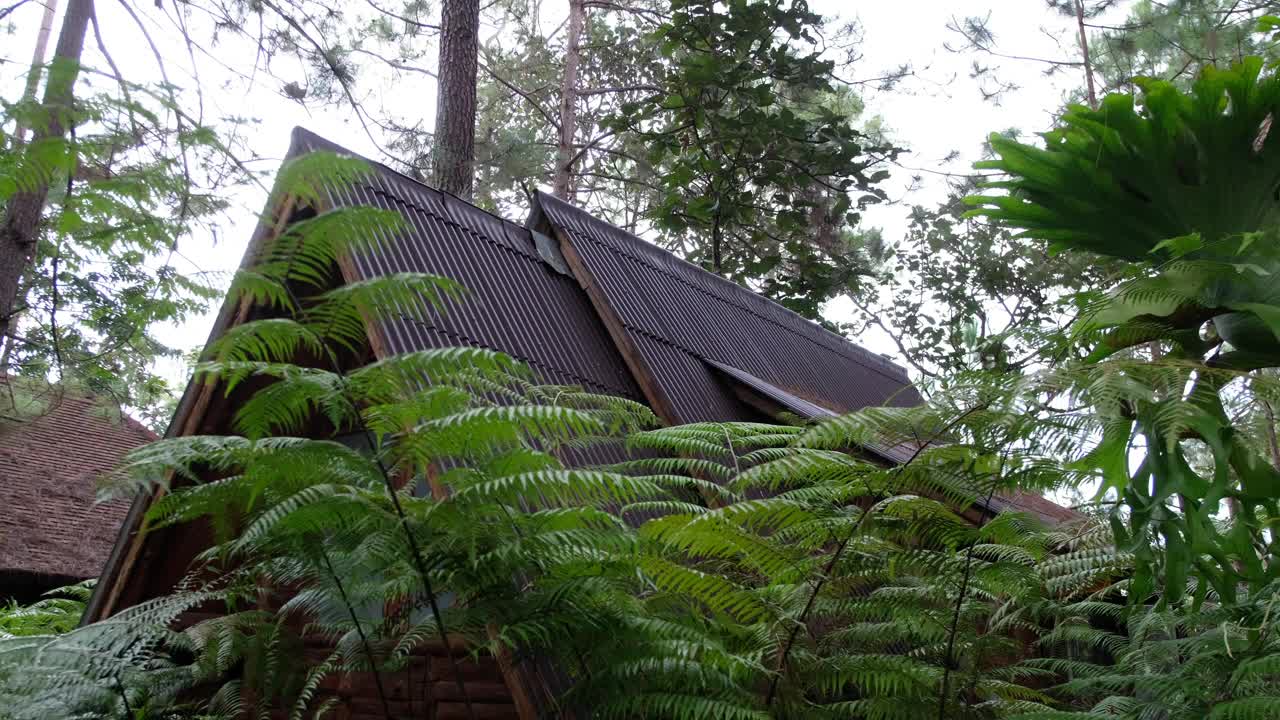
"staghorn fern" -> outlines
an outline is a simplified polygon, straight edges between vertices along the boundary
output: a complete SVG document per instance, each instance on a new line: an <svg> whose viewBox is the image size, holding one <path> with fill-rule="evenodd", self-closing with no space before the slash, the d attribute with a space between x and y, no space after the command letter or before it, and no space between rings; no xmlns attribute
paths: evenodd
<svg viewBox="0 0 1280 720"><path fill-rule="evenodd" d="M1277 579L1274 540L1266 525L1277 513L1280 472L1232 418L1227 401L1230 386L1246 384L1251 371L1280 366L1280 296L1273 276L1280 267L1276 230L1280 217L1280 137L1271 127L1280 106L1280 76L1254 56L1229 69L1205 68L1188 94L1163 81L1140 80L1141 96L1109 95L1096 110L1073 106L1038 148L1003 137L991 140L998 157L980 165L1008 174L989 185L994 191L971 199L974 211L1058 250L1082 251L1127 261L1126 279L1104 297L1085 302L1069 342L1079 360L1057 364L1064 391L1087 405L1103 438L1078 466L1102 475L1104 492L1114 493L1113 519L1119 542L1134 558L1133 600L1144 602L1162 575L1161 603L1176 607L1188 593L1198 605L1211 594L1230 604L1239 593L1257 594ZM1209 472L1192 467L1192 445L1205 448ZM1226 526L1216 518L1225 501L1237 509ZM1271 392L1259 386L1249 389L1264 400ZM1127 466L1131 454L1143 458L1135 469Z"/></svg>

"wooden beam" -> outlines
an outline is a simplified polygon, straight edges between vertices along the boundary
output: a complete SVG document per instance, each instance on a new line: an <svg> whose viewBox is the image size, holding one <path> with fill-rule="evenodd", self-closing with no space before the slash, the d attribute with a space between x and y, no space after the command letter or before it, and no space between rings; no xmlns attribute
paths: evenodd
<svg viewBox="0 0 1280 720"><path fill-rule="evenodd" d="M88 609L84 622L91 622L104 619L113 615L127 586L141 587L141 583L129 583L128 579L136 565L147 539L145 513L147 508L164 496L166 490L162 487L155 489L142 503L144 508L138 513L131 512L126 521L137 525L130 529L124 554L108 581L102 601ZM188 436L194 434L203 422L216 387L216 382L203 381L198 388L191 387L196 382L193 377L165 437ZM282 232L297 204L297 197L288 194L281 202L272 227L257 244L246 251L244 265L250 263L262 249ZM248 297L242 297L233 308L225 310L216 322L206 346L229 329L243 323L247 318L252 306ZM166 476L167 483L174 480L173 472ZM187 402L187 396L194 391L191 402Z"/></svg>
<svg viewBox="0 0 1280 720"><path fill-rule="evenodd" d="M524 682L515 666L510 648L500 640L497 625L491 622L486 627L487 633L495 648L494 656L516 709L520 720L538 720L539 716L536 707Z"/></svg>
<svg viewBox="0 0 1280 720"><path fill-rule="evenodd" d="M682 424L681 419L668 395L639 349L615 308L610 304L606 295L576 249L568 234L559 227L549 223L563 255L576 280L586 293L598 315L653 411L665 422L670 425Z"/></svg>

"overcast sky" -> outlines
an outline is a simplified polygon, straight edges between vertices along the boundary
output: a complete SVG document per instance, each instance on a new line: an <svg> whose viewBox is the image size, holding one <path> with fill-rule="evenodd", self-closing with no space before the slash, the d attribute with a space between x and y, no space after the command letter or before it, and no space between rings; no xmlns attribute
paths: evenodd
<svg viewBox="0 0 1280 720"><path fill-rule="evenodd" d="M1046 129L1068 93L1078 87L1081 79L1065 72L1046 78L1043 65L953 53L944 47L960 41L946 26L953 17L991 14L991 25L1003 50L1009 54L1053 58L1072 53L1069 21L1044 8L1043 0L913 0L909 2L811 0L813 9L825 15L860 19L865 33L861 63L845 72L852 79L871 78L900 65L911 64L917 72L893 90L868 94L868 114L881 116L895 142L910 149L893 169L890 193L898 202L868 211L865 223L883 228L889 241L900 235L910 204L932 205L944 197L943 172L966 172L990 132L1014 127L1028 134ZM248 142L264 159L262 169L274 168L288 145L290 128L299 124L356 151L377 157L377 150L348 112L307 108L288 100L279 90L284 81L304 79L302 68L281 59L272 66L275 79L259 73L253 90L226 67L246 73L252 62L252 48L227 40L194 58L201 69L202 101L206 117L233 114L260 118ZM237 265L266 194L257 189L236 195L236 219L216 238L198 235L183 243L182 254L200 271L230 273ZM99 16L108 47L127 77L154 76L156 65L140 33L116 3L99 2ZM41 10L34 1L10 15L16 33L0 37L0 85L6 98L16 99L15 81L30 59ZM386 107L405 116L419 115L425 127L432 127L434 81L421 75L398 78L394 84L366 91L371 108ZM196 86L186 48L161 11L144 2L147 21L163 53L173 82L191 91ZM163 340L183 348L196 348L204 343L216 308L206 316L160 331ZM1017 86L997 103L984 99L980 83L968 76L974 58L998 68L1002 80ZM859 340L875 351L890 353L892 348L884 337L867 336ZM167 362L163 371L176 383L185 382L185 367ZM89 63L101 63L92 38L86 42ZM828 310L837 318L848 312L838 300ZM960 156L944 162L953 151Z"/></svg>

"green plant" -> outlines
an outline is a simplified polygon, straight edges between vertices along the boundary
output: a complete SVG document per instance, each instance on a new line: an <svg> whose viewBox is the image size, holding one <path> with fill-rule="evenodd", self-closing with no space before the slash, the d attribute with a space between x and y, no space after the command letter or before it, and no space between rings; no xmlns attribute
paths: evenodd
<svg viewBox="0 0 1280 720"><path fill-rule="evenodd" d="M11 600L7 608L0 608L0 638L35 635L60 634L68 632L77 626L94 585L95 580L87 580L80 583L53 589L45 593L42 599L28 605L23 605Z"/></svg>
<svg viewBox="0 0 1280 720"><path fill-rule="evenodd" d="M870 410L810 427L741 423L655 428L652 412L629 401L536 384L528 370L504 355L474 348L423 350L352 367L367 324L415 314L464 291L442 278L408 272L326 290L327 271L341 254L367 252L398 230L399 216L370 208L346 208L293 223L236 282L233 291L276 313L232 328L212 346L196 372L228 393L262 383L236 410L233 435L166 438L133 452L117 475L125 489L177 480L149 512L151 528L205 519L216 533L181 592L47 644L9 648L14 658L38 654L45 670L78 661L92 672L59 671L79 691L54 698L46 682L9 663L6 696L111 715L139 707L191 708L216 715L286 709L293 718L324 711L331 701L318 689L328 675L358 671L380 678L426 646L461 636L476 650L514 648L552 662L572 680L572 689L557 702L588 707L603 717L744 717L826 715L986 717L1041 697L1013 681L1008 661L1020 653L1012 632L1026 623L1014 607L1042 594L1033 566L1048 550L1044 537L1024 516L983 514L997 492L1060 484L1052 459L1029 445L1020 387L973 383L941 402L909 410ZM304 202L364 171L357 162L310 154L283 170L279 183ZM635 456L608 468L566 468L561 451L624 437ZM289 661L304 637L328 639L333 654L312 668ZM909 461L891 467L857 457L850 450L885 445L912 448ZM222 613L178 632L168 628L185 610L218 607ZM957 513L978 512L976 525Z"/></svg>
<svg viewBox="0 0 1280 720"><path fill-rule="evenodd" d="M231 419L235 435L170 438L133 452L119 473L123 485L165 489L147 518L153 527L207 520L216 537L179 593L60 637L0 640L0 693L29 715L167 713L316 715L332 708L324 680L337 673L367 672L377 681L429 646L465 641L474 652L518 650L552 664L571 684L547 711L581 707L603 718L1086 718L1269 718L1277 706L1273 475L1225 409L1225 388L1243 383L1258 398L1280 397L1270 374L1244 374L1268 350L1231 348L1199 325L1233 314L1268 323L1265 285L1233 279L1272 268L1271 215L1260 211L1247 231L1231 211L1185 209L1203 223L1169 240L1149 231L1138 254L1116 251L1132 280L1100 300L1024 374L978 370L954 373L928 403L912 408L872 408L806 425L707 423L661 428L643 405L566 388L540 386L531 372L505 355L473 348L423 350L359 365L366 323L417 317L464 291L443 278L407 272L329 289L329 271L340 255L370 251L398 231L398 215L369 208L345 208L292 223L233 289L270 313L225 332L196 371L229 394L256 386ZM1125 152L1177 125L1176 137L1219 137L1245 125L1253 84L1273 83L1245 67L1228 78L1211 74L1192 99L1150 101L1144 114L1107 127L1081 109L1046 149L998 144L1012 192L978 199L992 214L1033 234L1099 251L1103 227L1077 210L1114 207L1168 180L1130 174L1118 196ZM1026 515L996 509L1017 492L1085 488L1094 482L1106 517L1047 529ZM364 172L358 162L310 154L285 169L279 184L305 201ZM621 441L631 454L606 468L569 467L564 460L581 446ZM327 640L332 654L308 668L294 661L305 638ZM1180 203L1240 203L1194 184ZM220 615L175 632L174 621L198 606ZM1093 190L1077 188L1074 173L1096 173ZM1225 500L1236 502L1234 517L1218 514Z"/></svg>
<svg viewBox="0 0 1280 720"><path fill-rule="evenodd" d="M1066 680L1044 691L1072 710L1030 713L1018 716L1021 720L1082 718L1255 719L1274 717L1280 708L1280 642L1276 641L1280 623L1274 612L1277 595L1274 587L1256 596L1228 605L1209 602L1201 610L1141 607L1126 613L1123 604L1099 600L1099 594L1076 602L1059 604L1050 611L1055 627L1038 640L1051 656L1026 661L1025 665Z"/></svg>
<svg viewBox="0 0 1280 720"><path fill-rule="evenodd" d="M886 197L878 186L889 174L877 164L898 150L854 128L852 121L861 105L834 76L836 64L824 54L822 19L805 4L781 1L716 3L709 0L676 0L652 34L662 59L653 72L651 95L624 103L602 122L607 130L625 135L643 147L642 167L653 167L653 203L648 212L656 227L692 249L688 259L735 280L766 278L765 292L810 317L818 316L819 305L861 272L847 233L857 222L861 208Z"/></svg>
<svg viewBox="0 0 1280 720"><path fill-rule="evenodd" d="M29 99L0 103L0 201L12 207L38 200L30 218L4 217L18 226L32 247L9 260L4 275L17 280L0 306L14 308L15 316L0 327L0 369L34 383L54 381L79 385L122 406L150 410L163 403L170 391L152 365L157 358L176 357L180 352L162 342L154 329L201 313L220 292L217 279L203 272L182 270L181 245L190 232L216 232L228 192L257 179L242 163L234 146L236 120L225 119L217 130L188 115L171 83L138 83L61 56L44 74L81 83L73 98L69 86L65 107L51 107ZM107 88L91 90L86 78L109 79ZM59 130L51 135L44 131L54 117ZM23 128L38 130L33 138L23 139ZM10 232L4 242L17 242Z"/></svg>
<svg viewBox="0 0 1280 720"><path fill-rule="evenodd" d="M979 507L1013 483L1035 484L1052 475L1033 472L1041 461L1027 454L988 455L987 444L1010 417L992 396L961 414L963 422L942 422L931 406L905 411L869 410L807 428L745 424L678 426L633 436L631 443L682 455L697 452L702 461L676 457L636 461L641 466L677 469L717 480L709 507L695 501L662 505L669 514L642 524L640 566L652 585L639 597L644 614L622 650L630 659L596 664L604 670L586 680L585 688L596 692L591 708L607 717L995 717L1041 695L1017 683L1008 662L1021 653L1013 631L1025 624L1016 607L1041 593L1034 566L1047 553L1046 537L1028 517L1009 512L975 525L954 510ZM914 441L918 450L906 463L889 467L848 454L853 446ZM926 447L920 440L945 436L949 443Z"/></svg>
<svg viewBox="0 0 1280 720"><path fill-rule="evenodd" d="M1262 61L1252 57L1228 71L1207 67L1188 94L1165 82L1143 81L1140 111L1131 96L1109 95L1097 111L1074 106L1040 149L997 136L991 139L999 158L983 165L1010 175L990 187L1008 192L975 197L976 213L1021 229L1020 236L1048 241L1059 251L1083 251L1131 262L1132 278L1098 301L1077 322L1069 346L1090 351L1080 362L1085 382L1073 389L1098 417L1101 441L1080 462L1102 475L1103 490L1117 493L1113 522L1120 542L1137 555L1136 582L1130 598L1141 603L1162 567L1164 603L1178 603L1194 576L1193 595L1199 603L1212 591L1228 605L1243 588L1255 594L1276 580L1273 539L1265 530L1266 518L1276 516L1280 473L1234 425L1223 406L1224 387L1247 380L1246 372L1280 364L1280 299L1271 276L1280 266L1275 233L1280 214L1280 137L1271 131L1273 113L1280 108L1280 77L1262 74ZM1192 446L1207 448L1213 470L1202 476L1187 460ZM1265 401L1272 402L1273 384L1255 380L1249 387ZM1153 362L1134 361L1136 347L1156 353ZM1224 503L1233 507L1231 523L1216 522ZM1143 462L1131 468L1130 453L1140 453Z"/></svg>

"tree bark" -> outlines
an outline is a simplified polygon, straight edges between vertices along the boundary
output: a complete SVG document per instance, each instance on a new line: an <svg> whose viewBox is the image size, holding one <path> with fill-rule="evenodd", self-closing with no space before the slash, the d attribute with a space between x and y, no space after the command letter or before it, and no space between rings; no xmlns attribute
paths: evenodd
<svg viewBox="0 0 1280 720"><path fill-rule="evenodd" d="M1086 29L1085 23L1084 0L1076 0L1075 5L1084 72L1086 77L1087 96L1089 105L1092 109L1097 109L1098 105Z"/></svg>
<svg viewBox="0 0 1280 720"><path fill-rule="evenodd" d="M1276 415L1273 407L1270 402L1265 399L1260 399L1264 412L1266 420L1265 434L1271 461L1274 468L1280 471L1280 440L1277 435L1277 424Z"/></svg>
<svg viewBox="0 0 1280 720"><path fill-rule="evenodd" d="M51 34L58 4L57 0L45 0L41 24L37 37L30 70L27 77L23 97L23 102L34 102L38 91L39 83L42 74L41 69L45 62L48 41ZM29 129L24 123L18 126L15 134L18 146L26 141L26 134Z"/></svg>
<svg viewBox="0 0 1280 720"><path fill-rule="evenodd" d="M37 95L47 52L47 48L57 10L58 0L45 0L41 23L38 33L31 64L26 81L22 101L27 104L35 102ZM6 320L0 327L0 376L7 374L11 355L21 312L16 312L11 310ZM20 121L17 125L14 135L15 141L10 150L17 151L25 143L29 128L26 122ZM25 297L20 277L18 287L14 293L14 306L20 305L18 298Z"/></svg>
<svg viewBox="0 0 1280 720"><path fill-rule="evenodd" d="M474 140L476 120L476 99L479 5L478 0L444 0L442 7L438 77L438 90L433 155L433 184L439 189L469 200L472 196L474 181Z"/></svg>
<svg viewBox="0 0 1280 720"><path fill-rule="evenodd" d="M574 145L576 137L576 108L578 93L578 73L581 53L580 46L585 17L585 4L583 0L569 0L568 33L565 52L560 113L559 139L556 170L553 182L553 192L556 197L568 201L572 200L571 173L574 160Z"/></svg>
<svg viewBox="0 0 1280 720"><path fill-rule="evenodd" d="M9 198L0 231L0 331L8 337L11 318L19 307L18 298L23 273L33 257L38 235L38 226L47 200L53 168L28 166L29 181ZM93 0L71 0L67 8L50 69L42 105L43 117L35 124L32 145L64 137L73 120L74 86L79 74L79 67L88 24L93 13Z"/></svg>

